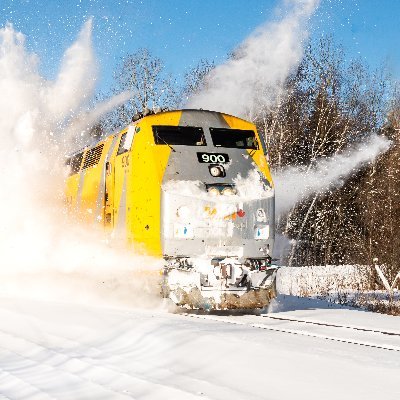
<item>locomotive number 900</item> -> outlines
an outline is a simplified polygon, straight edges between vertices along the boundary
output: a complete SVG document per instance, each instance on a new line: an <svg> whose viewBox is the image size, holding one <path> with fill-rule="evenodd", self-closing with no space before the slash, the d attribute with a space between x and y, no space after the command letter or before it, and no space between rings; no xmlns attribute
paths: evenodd
<svg viewBox="0 0 400 400"><path fill-rule="evenodd" d="M228 154L220 153L207 153L199 152L197 153L198 161L201 163L211 163L215 164L216 163L227 163L229 162L229 158Z"/></svg>

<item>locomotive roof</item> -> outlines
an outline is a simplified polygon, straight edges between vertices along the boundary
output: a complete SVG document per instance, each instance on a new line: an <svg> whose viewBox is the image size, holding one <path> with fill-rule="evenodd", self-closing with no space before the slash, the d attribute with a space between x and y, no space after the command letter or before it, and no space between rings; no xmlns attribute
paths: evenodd
<svg viewBox="0 0 400 400"><path fill-rule="evenodd" d="M207 110L199 109L177 109L175 110L167 110L156 112L150 111L149 114L143 115L143 114L137 119L126 126L111 133L107 134L100 139L82 148L71 153L69 153L67 157L71 157L75 155L97 146L101 142L105 140L109 137L119 133L126 128L132 124L142 120L146 118L153 117L163 114L173 113L180 112L185 113L185 117L188 117L191 121L196 122L197 119L201 120L200 115L209 114L223 115L235 118L243 121L250 122L242 118L218 111Z"/></svg>

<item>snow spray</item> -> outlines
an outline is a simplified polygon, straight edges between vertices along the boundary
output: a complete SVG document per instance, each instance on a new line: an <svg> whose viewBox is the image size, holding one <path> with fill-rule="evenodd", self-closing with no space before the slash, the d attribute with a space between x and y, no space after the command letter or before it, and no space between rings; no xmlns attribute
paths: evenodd
<svg viewBox="0 0 400 400"><path fill-rule="evenodd" d="M354 147L332 157L327 159L322 158L316 162L314 167L310 168L300 167L289 167L281 172L275 174L274 177L276 196L276 209L277 215L281 215L287 212L297 203L316 193L322 193L330 189L339 187L345 183L346 178L358 170L364 165L369 162L373 162L380 154L388 150L391 142L383 136L371 135L368 139Z"/></svg>
<svg viewBox="0 0 400 400"><path fill-rule="evenodd" d="M0 128L1 136L0 157L2 163L0 207L2 211L0 230L0 294L87 301L104 299L105 304L117 300L137 304L144 296L143 291L144 281L135 273L139 270L160 269L160 261L136 256L123 249L114 250L106 244L102 233L73 223L65 213L63 201L64 180L67 172L63 166L66 149L73 143L72 132L79 132L99 116L99 111L105 112L126 99L126 93L111 99L92 112L88 111L95 86L97 68L91 40L92 21L88 20L84 25L76 41L65 52L57 77L52 81L44 79L38 72L39 58L26 50L24 34L17 32L10 23L0 30Z"/></svg>
<svg viewBox="0 0 400 400"><path fill-rule="evenodd" d="M388 150L391 143L387 138L374 134L364 141L355 146L349 148L343 152L329 158L322 158L318 160L311 167L290 166L280 172L276 172L274 176L276 203L276 217L283 216L287 213L298 203L317 193L323 193L329 190L342 186L350 175L358 171L361 167L367 163L372 162L381 154ZM292 248L292 241L282 234L278 234L276 238L274 252L274 258L280 259L279 263L284 262Z"/></svg>
<svg viewBox="0 0 400 400"><path fill-rule="evenodd" d="M269 22L260 27L239 46L234 56L212 70L208 75L203 89L188 100L187 107L192 108L200 108L222 112L251 119L256 116L261 107L265 108L276 103L277 99L282 92L285 80L301 61L303 53L303 47L308 35L307 30L308 21L318 5L318 0L297 0L284 3L288 8L276 11L285 15L281 20Z"/></svg>

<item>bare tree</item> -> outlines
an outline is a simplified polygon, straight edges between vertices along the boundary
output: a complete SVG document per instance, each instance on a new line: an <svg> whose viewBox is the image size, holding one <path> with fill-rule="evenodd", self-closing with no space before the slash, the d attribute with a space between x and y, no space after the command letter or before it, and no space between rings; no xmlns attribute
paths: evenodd
<svg viewBox="0 0 400 400"><path fill-rule="evenodd" d="M142 48L132 54L130 54L123 58L115 73L115 79L116 83L113 92L120 93L127 90L132 93L131 98L124 104L118 107L112 114L107 117L107 129L113 128L114 129L129 123L135 113L142 112L145 108L152 109L156 108L169 109L175 109L180 101L179 93L176 82L170 74L165 73L164 69L164 65L161 59L152 55L148 49Z"/></svg>
<svg viewBox="0 0 400 400"><path fill-rule="evenodd" d="M190 98L192 96L204 89L207 85L207 77L211 70L215 69L215 64L213 61L209 61L205 59L201 59L199 62L184 75L184 83L182 91L182 105L184 106Z"/></svg>
<svg viewBox="0 0 400 400"><path fill-rule="evenodd" d="M392 142L391 148L369 167L363 177L357 202L362 211L363 220L365 225L364 240L364 249L370 260L377 257L380 263L385 264L389 278L393 279L400 269L400 237L398 233L400 229L400 99L397 98L393 104L386 123L382 129Z"/></svg>

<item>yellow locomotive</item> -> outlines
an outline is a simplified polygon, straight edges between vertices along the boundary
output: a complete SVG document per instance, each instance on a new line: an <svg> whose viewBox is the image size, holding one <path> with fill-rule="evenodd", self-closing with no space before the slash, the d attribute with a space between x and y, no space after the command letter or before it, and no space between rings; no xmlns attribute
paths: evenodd
<svg viewBox="0 0 400 400"><path fill-rule="evenodd" d="M162 294L182 306L207 309L258 308L266 306L275 294L276 267L271 266L271 257L274 240L274 189L266 157L265 146L252 123L223 113L201 110L181 110L135 116L129 126L117 133L109 135L94 145L69 156L67 162L71 172L66 182L66 197L70 210L78 213L85 221L100 223L114 240L122 241L136 252L164 258L165 264L162 274Z"/></svg>

